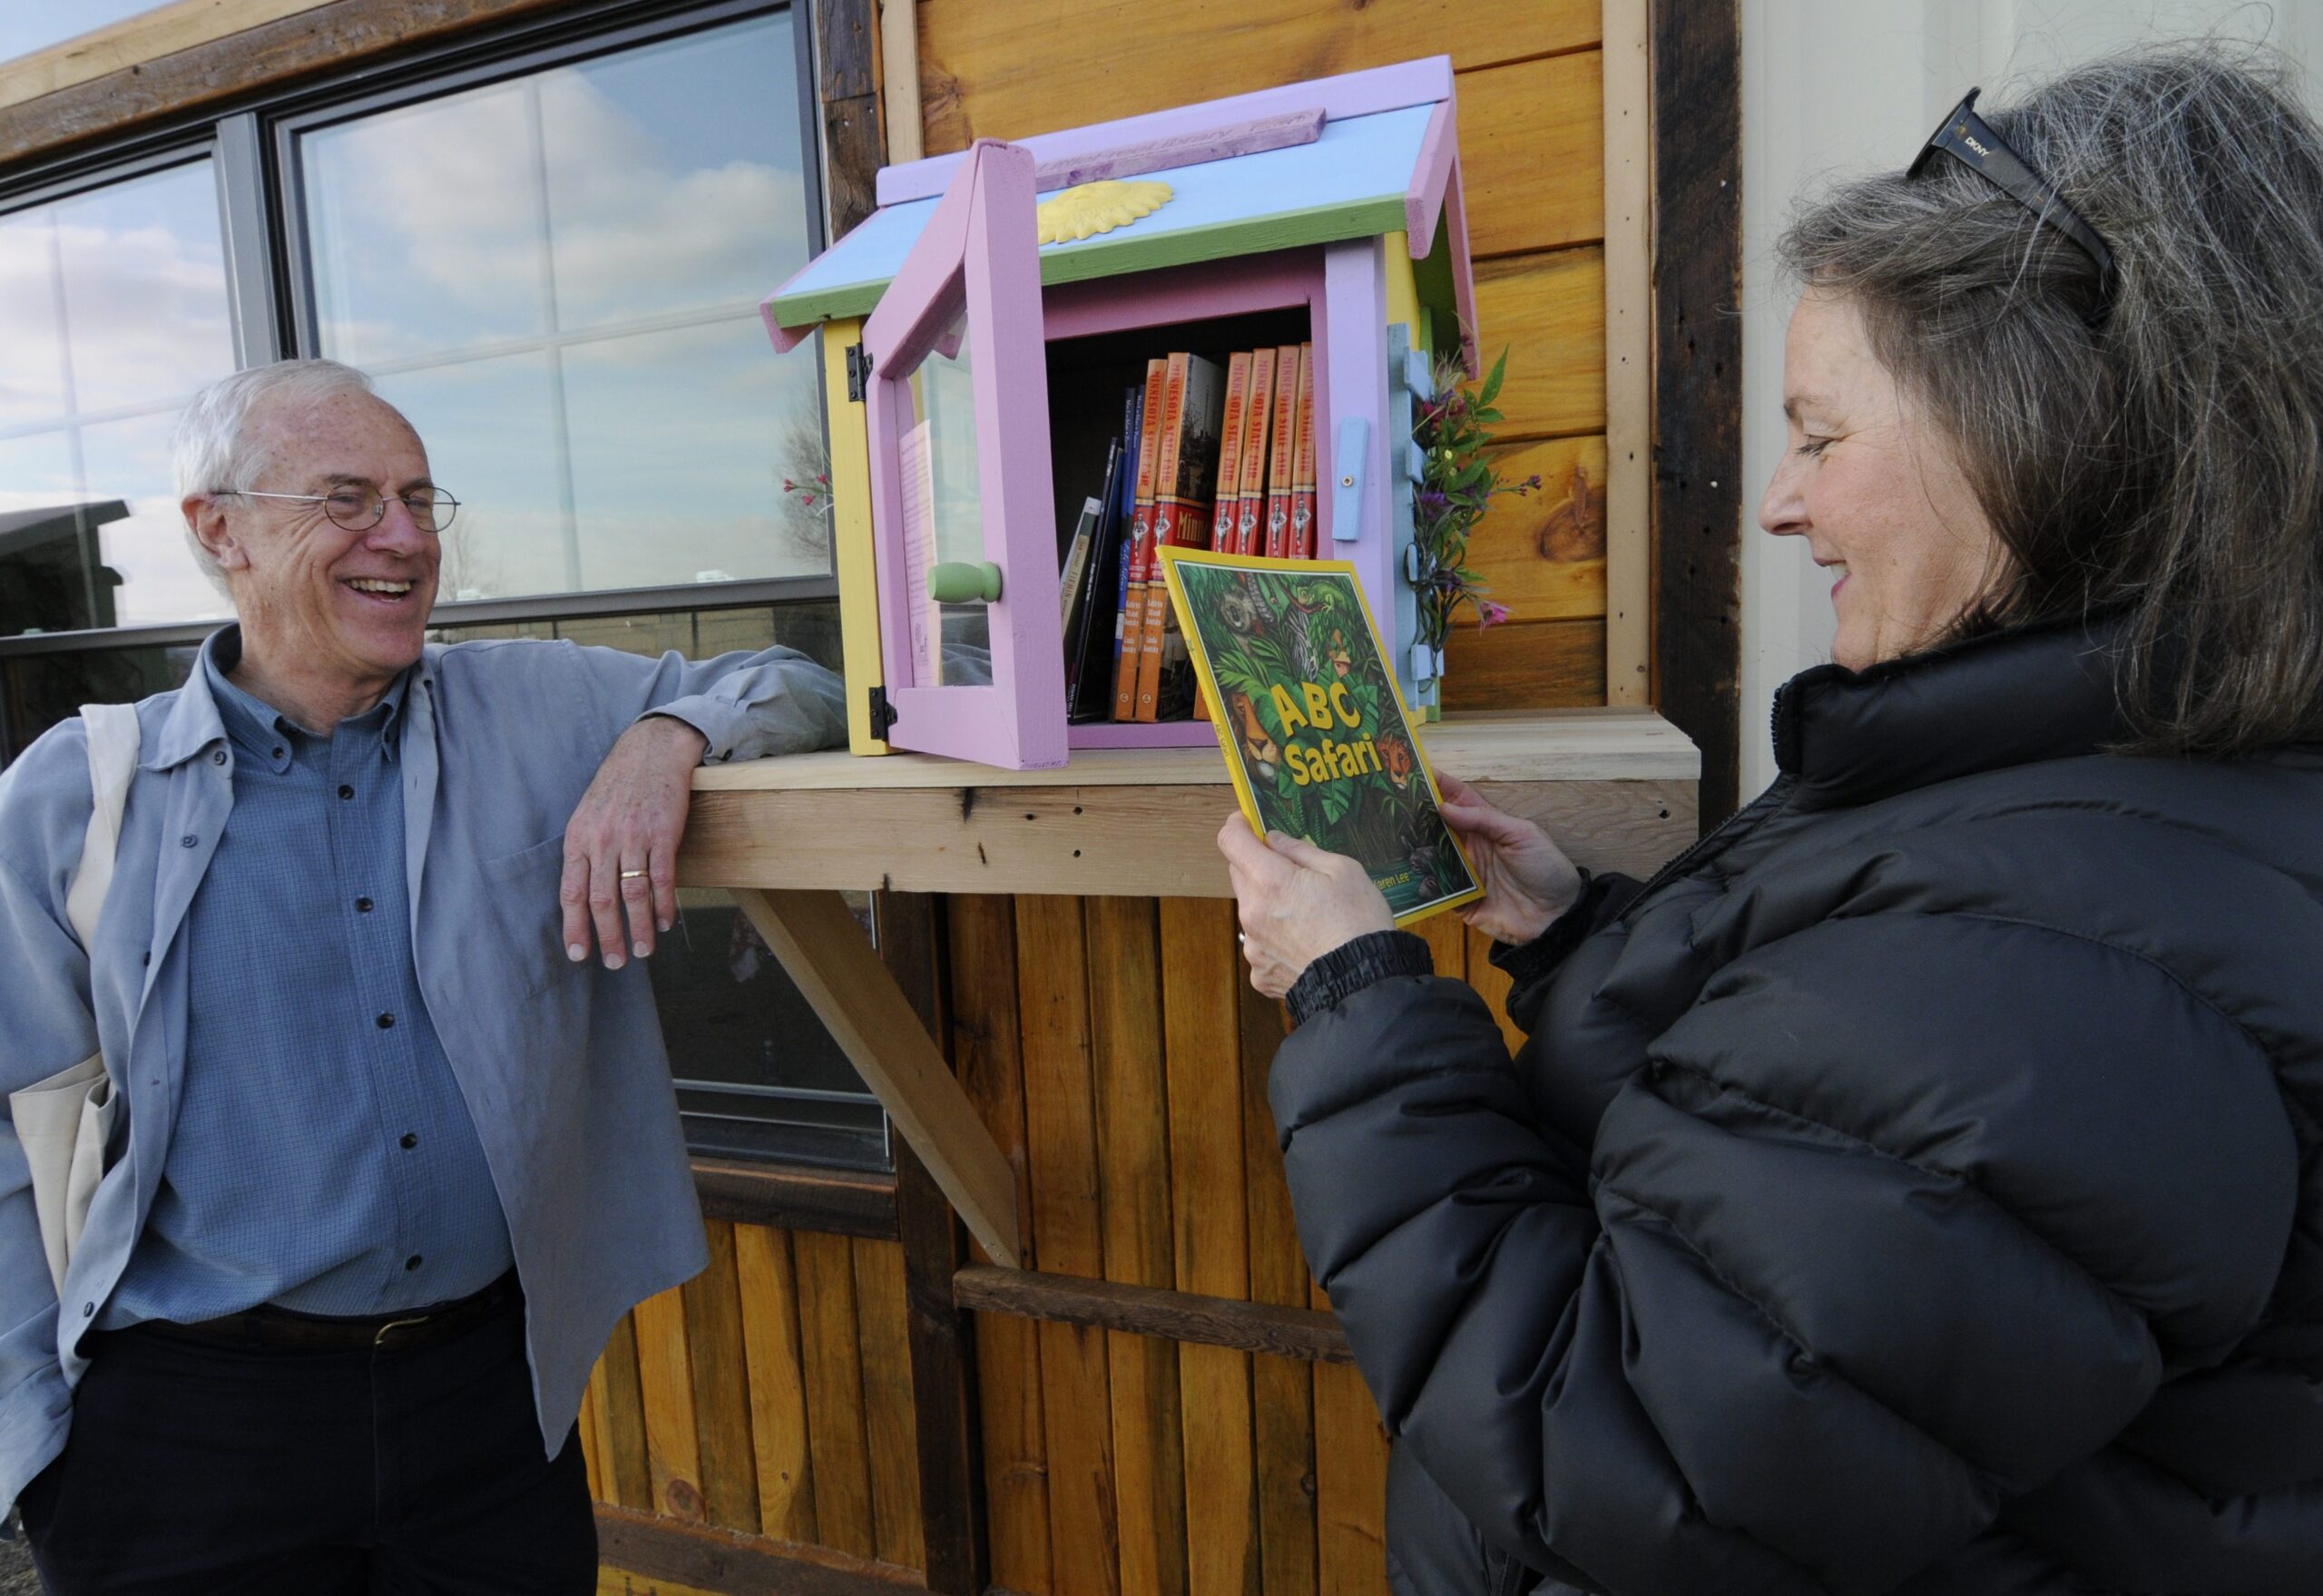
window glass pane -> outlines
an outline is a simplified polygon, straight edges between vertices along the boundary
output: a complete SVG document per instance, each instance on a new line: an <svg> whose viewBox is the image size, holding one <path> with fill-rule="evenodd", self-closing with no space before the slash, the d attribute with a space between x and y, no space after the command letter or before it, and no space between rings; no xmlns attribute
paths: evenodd
<svg viewBox="0 0 2323 1596"><path fill-rule="evenodd" d="M231 330L215 180L205 160L0 217L0 583L25 575L26 562L46 565L60 583L31 583L0 616L1 633L209 619L227 612L224 599L201 573L182 537L168 455L168 437L182 402L201 385L234 369ZM60 575L67 552L80 568L77 581Z"/></svg>
<svg viewBox="0 0 2323 1596"><path fill-rule="evenodd" d="M807 259L809 238L789 14L777 14L320 129L299 139L320 352L370 368L418 428L436 476L460 496L471 546L446 596L493 597L828 573L831 563L823 515L779 491L779 476L809 477L823 469L818 371L812 344L777 358L767 345L756 302Z"/></svg>
<svg viewBox="0 0 2323 1596"><path fill-rule="evenodd" d="M1 754L11 759L52 726L76 714L83 704L132 702L181 685L194 667L199 645L115 650L84 650L0 661L0 689L8 736Z"/></svg>

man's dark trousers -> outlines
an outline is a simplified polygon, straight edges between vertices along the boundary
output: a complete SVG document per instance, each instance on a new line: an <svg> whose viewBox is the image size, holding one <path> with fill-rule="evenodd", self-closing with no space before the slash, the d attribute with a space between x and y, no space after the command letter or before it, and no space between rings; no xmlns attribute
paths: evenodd
<svg viewBox="0 0 2323 1596"><path fill-rule="evenodd" d="M93 1362L77 1391L66 1451L24 1491L20 1503L37 1565L53 1596L366 1596L385 1592L467 1596L586 1596L597 1587L593 1517L576 1432L554 1460L544 1459L524 1344L522 1302L512 1302L455 1337L423 1346L325 1350L210 1345L147 1327L94 1337Z"/></svg>

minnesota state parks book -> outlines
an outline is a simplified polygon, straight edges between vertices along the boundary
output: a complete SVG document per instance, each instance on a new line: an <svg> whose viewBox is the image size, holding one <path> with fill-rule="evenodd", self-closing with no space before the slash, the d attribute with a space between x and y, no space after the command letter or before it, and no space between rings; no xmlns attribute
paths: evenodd
<svg viewBox="0 0 2323 1596"><path fill-rule="evenodd" d="M1283 559L1181 547L1156 551L1244 815L1256 831L1280 830L1362 862L1401 925L1483 896L1472 867L1442 818L1433 777L1397 690L1354 567L1346 562Z"/></svg>

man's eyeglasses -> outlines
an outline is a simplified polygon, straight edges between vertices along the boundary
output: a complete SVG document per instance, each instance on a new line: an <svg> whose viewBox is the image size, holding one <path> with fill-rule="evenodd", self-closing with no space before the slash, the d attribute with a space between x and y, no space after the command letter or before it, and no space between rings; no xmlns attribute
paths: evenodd
<svg viewBox="0 0 2323 1596"><path fill-rule="evenodd" d="M1906 177L1918 178L1939 150L1972 168L2022 203L2042 221L2055 228L2084 252L2099 269L2102 295L2110 304L2116 277L2112 253L2102 239L2053 188L2003 141L1972 109L1981 90L1973 86L1928 139L1907 170Z"/></svg>
<svg viewBox="0 0 2323 1596"><path fill-rule="evenodd" d="M443 490L430 488L402 495L383 495L372 489L342 488L327 494L295 494L263 493L248 490L220 490L211 496L241 496L321 504L328 518L344 529L365 532L381 524L389 500L399 499L420 531L438 534L453 521L460 502Z"/></svg>

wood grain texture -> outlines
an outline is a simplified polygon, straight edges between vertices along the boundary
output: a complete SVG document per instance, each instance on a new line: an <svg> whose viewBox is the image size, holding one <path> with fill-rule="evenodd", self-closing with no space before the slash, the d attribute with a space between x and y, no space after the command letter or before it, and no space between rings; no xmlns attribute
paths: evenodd
<svg viewBox="0 0 2323 1596"><path fill-rule="evenodd" d="M1092 1326L1179 1342L1313 1361L1351 1361L1352 1355L1344 1336L1328 1314L1309 1308L1259 1304L1244 1300L978 1264L965 1267L955 1280L955 1294L963 1306L1052 1323Z"/></svg>
<svg viewBox="0 0 2323 1596"><path fill-rule="evenodd" d="M1279 1356L1252 1359L1252 1397L1262 1585L1268 1596L1304 1596L1317 1588L1316 1487L1310 1378L1302 1366ZM1236 990L1241 1080L1251 1299L1256 1303L1306 1312L1309 1274L1295 1226L1283 1161L1267 1095L1268 1072L1287 1030L1287 1014L1279 1002L1260 995L1239 966Z"/></svg>
<svg viewBox="0 0 2323 1596"><path fill-rule="evenodd" d="M1583 51L1460 73L1456 89L1461 166L1473 256L1480 259L1594 240L1603 236L1603 122L1599 52Z"/></svg>
<svg viewBox="0 0 2323 1596"><path fill-rule="evenodd" d="M335 0L71 84L0 110L0 162L126 129L250 92L277 86L318 71L357 64L391 50L551 9L563 0Z"/></svg>
<svg viewBox="0 0 2323 1596"><path fill-rule="evenodd" d="M977 1385L991 1578L995 1584L1028 1596L1044 1596L1051 1590L1045 1457L1037 1332L1034 1324L1006 1316L983 1315L975 1320ZM947 902L953 1061L960 1080L1017 1176L1021 1212L1032 1212L1024 1151L1025 1137L1013 903L1005 897L962 896Z"/></svg>
<svg viewBox="0 0 2323 1596"><path fill-rule="evenodd" d="M818 1539L823 1544L860 1558L874 1558L877 1547L853 1269L853 1242L848 1238L799 1233L791 1238L799 1297L801 1360L809 1418Z"/></svg>
<svg viewBox="0 0 2323 1596"><path fill-rule="evenodd" d="M1654 209L1652 126L1652 75L1648 0L1606 0L1603 72L1605 238L1607 416L1609 471L1601 476L1605 521L1608 701L1634 706L1652 701L1652 443L1654 384L1652 290Z"/></svg>
<svg viewBox="0 0 2323 1596"><path fill-rule="evenodd" d="M610 1469L604 1500L615 1506L650 1512L655 1505L648 1454L634 1314L618 1319L592 1378L602 1377L601 1422Z"/></svg>
<svg viewBox="0 0 2323 1596"><path fill-rule="evenodd" d="M1213 1297L1247 1299L1249 1288L1247 1215L1237 1197L1245 1187L1233 912L1224 903L1172 898L1160 904L1176 1273L1180 1289ZM1260 1575L1249 1356L1227 1348L1189 1344L1180 1347L1191 1591L1195 1596L1227 1596L1257 1591Z"/></svg>
<svg viewBox="0 0 2323 1596"><path fill-rule="evenodd" d="M1740 460L1740 183L1739 8L1736 0L1652 0L1655 184L1653 517L1656 553L1654 636L1656 701L1702 748L1701 819L1707 828L1737 808L1739 778Z"/></svg>
<svg viewBox="0 0 2323 1596"><path fill-rule="evenodd" d="M1487 369L1505 344L1511 350L1506 377L1496 404L1506 418L1495 430L1502 441L1603 433L1605 423L1603 256L1602 247L1592 245L1476 262L1475 272L1479 347Z"/></svg>
<svg viewBox="0 0 2323 1596"><path fill-rule="evenodd" d="M898 1233L893 1178L874 1173L763 1164L696 1157L692 1161L696 1189L706 1219L889 1239Z"/></svg>
<svg viewBox="0 0 2323 1596"><path fill-rule="evenodd" d="M639 1303L631 1315L635 1324L643 1424L654 1511L683 1521L702 1522L706 1512L701 1484L701 1465L684 1307L680 1288L670 1289Z"/></svg>
<svg viewBox="0 0 2323 1596"><path fill-rule="evenodd" d="M1485 632L1469 625L1454 630L1447 641L1447 666L1442 691L1447 711L1518 710L1603 702L1604 678L1604 623L1601 618L1558 621L1514 621Z"/></svg>
<svg viewBox="0 0 2323 1596"><path fill-rule="evenodd" d="M1519 484L1537 475L1543 485L1527 495L1503 494L1478 525L1468 546L1466 564L1485 583L1490 598L1509 607L1515 620L1524 622L1597 618L1606 613L1605 445L1602 437L1585 437L1534 442L1494 452L1494 465L1506 481ZM1473 626L1474 617L1463 612L1463 622Z"/></svg>
<svg viewBox="0 0 2323 1596"><path fill-rule="evenodd" d="M733 896L857 1072L879 1097L896 1127L914 1146L972 1231L1000 1261L1012 1262L1020 1223L1014 1175L941 1054L879 961L843 899L835 892L735 890Z"/></svg>
<svg viewBox="0 0 2323 1596"><path fill-rule="evenodd" d="M7 107L194 46L205 44L316 7L323 0L176 0L0 64L0 108Z"/></svg>
<svg viewBox="0 0 2323 1596"><path fill-rule="evenodd" d="M1353 1366L1317 1365L1313 1370L1318 1488L1318 1555L1321 1588L1334 1596L1387 1596L1385 1503L1387 1440L1368 1392Z"/></svg>
<svg viewBox="0 0 2323 1596"><path fill-rule="evenodd" d="M601 1580L597 1590L607 1596L896 1596L922 1589L916 1572L852 1556L826 1547L771 1542L709 1527L686 1524L617 1508L600 1507L595 1517L601 1561L613 1578Z"/></svg>
<svg viewBox="0 0 2323 1596"><path fill-rule="evenodd" d="M1100 1278L1103 1254L1089 1029L1089 983L1080 899L1026 895L1016 901L1018 994L1034 1246L1047 1272ZM1060 1596L1111 1596L1121 1589L1111 1441L1107 1349L1103 1334L1084 1326L1050 1321L1039 1328L1047 1473L1053 1590Z"/></svg>
<svg viewBox="0 0 2323 1596"><path fill-rule="evenodd" d="M1584 46L1595 41L1600 22L1598 0L1528 0L1520 7L1485 6L1465 0L1250 0L1235 7L1230 23L1207 7L1145 5L1137 0L1082 0L1063 15L1054 0L925 0L919 7L920 91L925 149L931 154L963 149L976 136L1013 138L1082 125L1099 116L1125 116L1446 52L1462 70ZM1093 111L1089 85L1104 83L1104 107Z"/></svg>
<svg viewBox="0 0 2323 1596"><path fill-rule="evenodd" d="M907 1304L903 1254L897 1244L858 1239L852 1242L866 1426L877 1557L883 1562L914 1568L926 1567Z"/></svg>
<svg viewBox="0 0 2323 1596"><path fill-rule="evenodd" d="M1122 1285L1168 1289L1175 1279L1156 905L1148 898L1100 897L1084 900L1091 1025L1105 1279ZM1121 1588L1126 1591L1185 1596L1187 1574L1182 1426L1176 1349L1165 1340L1115 1328L1106 1333Z"/></svg>
<svg viewBox="0 0 2323 1596"><path fill-rule="evenodd" d="M708 1523L748 1534L760 1532L760 1523L734 1228L728 1220L704 1222L711 1259L704 1270L681 1288L701 1468L701 1483Z"/></svg>
<svg viewBox="0 0 2323 1596"><path fill-rule="evenodd" d="M789 1237L778 1229L741 1224L735 1230L738 1278L740 1290L753 1450L763 1534L788 1542L813 1542L817 1534L812 1487L810 1433L799 1341L799 1297Z"/></svg>
<svg viewBox="0 0 2323 1596"><path fill-rule="evenodd" d="M604 1494L603 1476L600 1461L603 1454L603 1443L600 1432L596 1395L597 1380L593 1372L591 1385L584 1389L577 1424L578 1435L582 1444L587 1484L592 1501L602 1500Z"/></svg>

